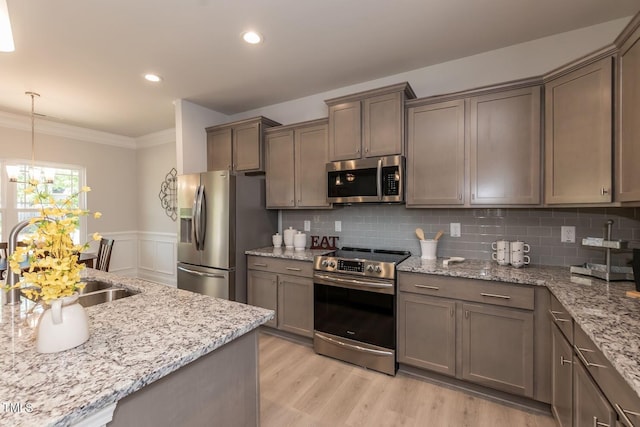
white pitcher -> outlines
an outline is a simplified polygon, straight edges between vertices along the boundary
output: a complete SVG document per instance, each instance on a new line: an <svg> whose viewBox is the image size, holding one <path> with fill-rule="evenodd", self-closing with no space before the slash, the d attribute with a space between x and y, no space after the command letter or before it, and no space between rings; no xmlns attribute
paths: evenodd
<svg viewBox="0 0 640 427"><path fill-rule="evenodd" d="M78 303L78 294L56 299L49 302L50 307L43 312L38 323L36 348L39 353L51 353L63 351L77 346L87 341L89 337L88 319L83 306Z"/></svg>

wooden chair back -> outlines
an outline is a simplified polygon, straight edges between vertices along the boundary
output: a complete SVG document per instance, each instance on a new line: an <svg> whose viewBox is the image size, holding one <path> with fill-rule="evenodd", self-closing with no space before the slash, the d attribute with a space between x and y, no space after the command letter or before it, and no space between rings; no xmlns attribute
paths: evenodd
<svg viewBox="0 0 640 427"><path fill-rule="evenodd" d="M110 239L102 238L100 244L97 256L95 269L104 271L108 271L114 242L114 239Z"/></svg>

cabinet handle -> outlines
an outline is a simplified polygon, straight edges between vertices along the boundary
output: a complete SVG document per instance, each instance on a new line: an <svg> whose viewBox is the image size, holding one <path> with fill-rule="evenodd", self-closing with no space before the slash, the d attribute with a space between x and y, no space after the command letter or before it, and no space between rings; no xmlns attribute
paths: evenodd
<svg viewBox="0 0 640 427"><path fill-rule="evenodd" d="M556 314L563 314L563 312L553 311L554 310L549 310L549 312L554 322L569 322L570 320L556 317Z"/></svg>
<svg viewBox="0 0 640 427"><path fill-rule="evenodd" d="M633 427L634 425L629 418L627 414L631 415L635 417L640 417L640 413L628 410L623 409L620 405L616 403L614 406L619 415L622 417L626 425L631 426Z"/></svg>
<svg viewBox="0 0 640 427"><path fill-rule="evenodd" d="M439 290L439 287L426 285L415 284L414 286L418 288L420 288L432 290Z"/></svg>
<svg viewBox="0 0 640 427"><path fill-rule="evenodd" d="M475 193L472 193L471 197L472 195L472 199L476 200L475 199Z"/></svg>
<svg viewBox="0 0 640 427"><path fill-rule="evenodd" d="M484 297L496 298L500 299L504 299L508 300L512 298L509 296L496 294L484 293L479 294Z"/></svg>
<svg viewBox="0 0 640 427"><path fill-rule="evenodd" d="M463 194L459 193L458 198L460 200L462 200L462 195Z"/></svg>
<svg viewBox="0 0 640 427"><path fill-rule="evenodd" d="M450 313L451 317L453 317L455 313L455 311L453 307L450 308Z"/></svg>
<svg viewBox="0 0 640 427"><path fill-rule="evenodd" d="M610 427L610 425L605 423L600 422L596 416L594 416L593 419L593 427Z"/></svg>
<svg viewBox="0 0 640 427"><path fill-rule="evenodd" d="M605 187L602 187L601 190L601 195L603 196L609 194L609 189Z"/></svg>
<svg viewBox="0 0 640 427"><path fill-rule="evenodd" d="M258 267L265 267L269 266L267 264L259 263L254 263L253 266Z"/></svg>
<svg viewBox="0 0 640 427"><path fill-rule="evenodd" d="M302 271L301 268L286 267L286 270L293 271Z"/></svg>
<svg viewBox="0 0 640 427"><path fill-rule="evenodd" d="M574 348L576 352L576 353L586 367L605 368L606 368L606 366L601 364L592 363L588 361L582 352L593 352L593 350L588 349L584 348L580 348L575 345L574 344Z"/></svg>
<svg viewBox="0 0 640 427"><path fill-rule="evenodd" d="M566 359L562 356L561 355L560 360L561 365L569 364L570 365L574 363L570 360Z"/></svg>
<svg viewBox="0 0 640 427"><path fill-rule="evenodd" d="M469 319L467 318L469 318L469 311L467 310L465 310L465 318Z"/></svg>

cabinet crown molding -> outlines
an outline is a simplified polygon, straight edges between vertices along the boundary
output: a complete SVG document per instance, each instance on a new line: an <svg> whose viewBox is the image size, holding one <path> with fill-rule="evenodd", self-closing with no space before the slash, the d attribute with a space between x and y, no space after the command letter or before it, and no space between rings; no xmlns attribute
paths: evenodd
<svg viewBox="0 0 640 427"><path fill-rule="evenodd" d="M296 123L284 125L276 126L264 130L265 134L270 134L289 131L293 129L297 129L303 127L307 127L323 125L328 124L328 118L320 118L322 119L317 119Z"/></svg>
<svg viewBox="0 0 640 427"><path fill-rule="evenodd" d="M232 127L249 123L258 121L267 126L273 127L274 126L279 126L282 124L271 119L267 118L263 116L258 116L256 117L250 118L232 122L216 125L205 128L206 131L221 129L228 127Z"/></svg>
<svg viewBox="0 0 640 427"><path fill-rule="evenodd" d="M551 71L543 76L543 81L545 84L550 81L558 78L608 57L612 58L617 54L618 50L617 46L614 43L609 45L575 60L554 70Z"/></svg>
<svg viewBox="0 0 640 427"><path fill-rule="evenodd" d="M325 102L328 106L344 103L356 101L375 96L383 95L396 92L404 92L406 99L413 99L417 96L407 81L402 83L396 84L370 90L325 100Z"/></svg>
<svg viewBox="0 0 640 427"><path fill-rule="evenodd" d="M635 15L615 40L614 43L619 49L624 45L638 28L640 28L640 12Z"/></svg>

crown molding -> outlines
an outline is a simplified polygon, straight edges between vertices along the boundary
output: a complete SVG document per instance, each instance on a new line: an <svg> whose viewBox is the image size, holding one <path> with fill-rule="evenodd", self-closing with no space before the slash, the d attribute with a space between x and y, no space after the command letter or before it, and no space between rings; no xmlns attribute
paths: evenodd
<svg viewBox="0 0 640 427"><path fill-rule="evenodd" d="M168 129L141 136L135 139L137 149L147 148L155 146L167 144L176 142L176 130L177 129L173 128Z"/></svg>
<svg viewBox="0 0 640 427"><path fill-rule="evenodd" d="M132 149L136 149L136 139L129 137L79 127L65 124L58 123L39 118L36 122L36 133L62 137L88 142L114 146ZM18 130L27 131L31 130L31 117L0 111L0 126Z"/></svg>

